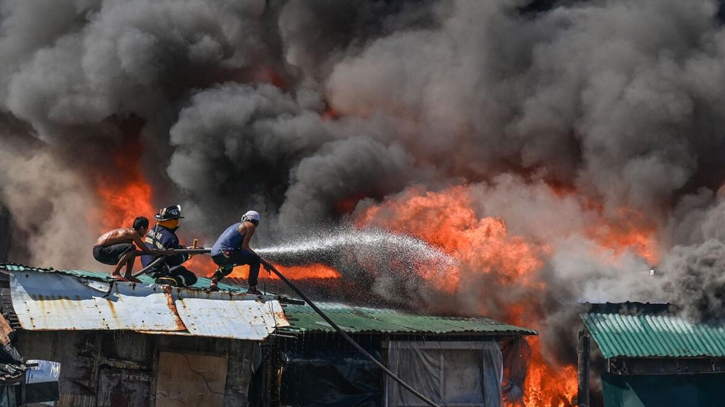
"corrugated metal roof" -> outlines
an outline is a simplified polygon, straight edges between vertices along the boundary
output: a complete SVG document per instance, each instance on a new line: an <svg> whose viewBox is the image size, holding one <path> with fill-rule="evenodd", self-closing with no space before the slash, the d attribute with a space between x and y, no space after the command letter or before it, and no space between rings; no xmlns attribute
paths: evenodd
<svg viewBox="0 0 725 407"><path fill-rule="evenodd" d="M286 305L283 312L282 306L269 295L264 302L250 300L258 297L245 295L246 290L237 286L220 284L220 288L228 291L213 293L198 288L207 288L210 280L202 278L191 288L172 288L154 285L151 277L141 276L142 284L116 282L110 296L103 298L112 280L107 273L76 270L55 270L0 264L0 268L12 273L11 283L13 304L22 328L30 330L57 330L80 329L97 330L124 329L150 333L184 334L245 339L263 339L277 328L289 332L334 332L332 328L307 305ZM537 331L502 323L486 318L465 318L416 315L397 310L359 307L324 302L316 304L348 333L428 333L441 334L468 333L498 335L536 335Z"/></svg>
<svg viewBox="0 0 725 407"><path fill-rule="evenodd" d="M13 265L0 265L0 269L10 272L10 291L13 307L22 328L28 330L129 330L150 333L180 334L253 340L263 340L279 326L288 325L280 304L272 296L265 296L264 301L259 301L257 296L248 295L242 290L234 287L228 292L213 292L192 288L176 288L155 285L150 277L142 276L143 283L115 282L111 290L109 274L74 270L68 271L58 271Z"/></svg>
<svg viewBox="0 0 725 407"><path fill-rule="evenodd" d="M143 285L117 284L114 288L114 293L107 298L102 297L111 289L108 284L93 280L87 281L58 273L25 271L11 275L10 282L12 304L22 328L28 330L94 330L98 329L109 330L184 331L184 325L179 317L171 308L165 292L159 287Z"/></svg>
<svg viewBox="0 0 725 407"><path fill-rule="evenodd" d="M410 314L399 310L356 307L333 303L316 303L327 315L345 331L351 333L433 333L437 334L468 333L499 335L507 334L518 335L536 335L537 331L502 323L486 318L468 318L425 316ZM328 324L307 305L286 305L284 309L291 326L282 330L286 331L309 332L334 332L333 328Z"/></svg>
<svg viewBox="0 0 725 407"><path fill-rule="evenodd" d="M674 315L657 315L647 314L629 315L614 313L590 312L581 316L587 328L596 342L605 358L624 357L725 357L725 327L720 325L694 324Z"/></svg>
<svg viewBox="0 0 725 407"><path fill-rule="evenodd" d="M109 273L105 272L78 270L56 270L52 268L39 268L16 264L0 264L0 270L4 270L12 272L32 271L50 273L57 273L76 276L77 277L98 280L110 283L110 282L117 281L110 277ZM237 284L233 285L220 282L218 285L222 291L228 291L238 293L246 293L247 289ZM198 281L193 285L188 288L204 290L209 288L210 279L202 277L198 277ZM150 284L154 283L154 279L147 275L142 275L138 277L143 283Z"/></svg>

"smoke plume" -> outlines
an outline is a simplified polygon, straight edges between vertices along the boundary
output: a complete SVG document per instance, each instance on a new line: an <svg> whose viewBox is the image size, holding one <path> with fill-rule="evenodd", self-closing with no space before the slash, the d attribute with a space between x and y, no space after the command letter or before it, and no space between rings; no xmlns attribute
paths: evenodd
<svg viewBox="0 0 725 407"><path fill-rule="evenodd" d="M154 207L181 203L186 215L184 229L212 239L249 208L263 213L257 244L272 245L284 236L359 223L420 238L458 258L461 266L435 289L387 276L372 286L381 296L419 298L428 309L509 319L512 304L530 301L528 322L539 321L544 332L569 332L577 301L672 301L694 319L721 319L725 244L725 204L719 191L725 175L725 32L714 0L620 0L557 2L542 12L525 0L464 1L232 0L10 0L0 3L0 199L29 238L30 260L35 266L97 267L88 259L104 204L97 190L129 182L130 167L152 186ZM118 151L137 151L137 156L119 155Z"/></svg>

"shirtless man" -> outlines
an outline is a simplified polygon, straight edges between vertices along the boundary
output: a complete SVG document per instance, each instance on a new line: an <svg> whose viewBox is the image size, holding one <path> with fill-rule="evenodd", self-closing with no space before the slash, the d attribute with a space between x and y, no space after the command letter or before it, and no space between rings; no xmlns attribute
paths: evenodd
<svg viewBox="0 0 725 407"><path fill-rule="evenodd" d="M110 277L120 280L125 278L121 276L120 271L125 264L126 268L125 279L139 282L132 277L132 271L136 256L142 252L135 250L137 246L145 253L156 256L173 254L173 250L157 250L149 248L143 241L142 238L148 231L149 222L147 218L143 217L138 217L134 220L132 228L121 228L109 231L99 237L93 249L93 255L96 260L104 264L116 266Z"/></svg>

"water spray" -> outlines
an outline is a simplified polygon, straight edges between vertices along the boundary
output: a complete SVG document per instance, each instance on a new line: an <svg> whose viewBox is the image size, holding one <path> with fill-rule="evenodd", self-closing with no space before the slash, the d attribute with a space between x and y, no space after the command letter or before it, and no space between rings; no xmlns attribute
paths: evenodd
<svg viewBox="0 0 725 407"><path fill-rule="evenodd" d="M424 269L432 277L442 277L450 267L458 265L457 260L440 250L421 240L408 236L395 234L374 229L364 230L343 230L319 237L303 236L288 244L284 243L254 250L259 254L281 265L302 265L316 263L335 265L340 272L350 271L356 264L368 270L376 270L387 265L396 260L400 266L396 271L400 273L414 275ZM345 263L345 267L341 267L341 263Z"/></svg>

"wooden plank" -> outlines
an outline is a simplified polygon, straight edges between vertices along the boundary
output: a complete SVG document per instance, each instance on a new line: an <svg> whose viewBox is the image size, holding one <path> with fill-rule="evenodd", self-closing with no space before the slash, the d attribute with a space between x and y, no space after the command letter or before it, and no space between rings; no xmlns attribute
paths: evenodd
<svg viewBox="0 0 725 407"><path fill-rule="evenodd" d="M156 407L182 407L195 406L222 407L224 401L228 359L224 356L214 356L177 352L161 352L159 356L158 372L156 387Z"/></svg>
<svg viewBox="0 0 725 407"><path fill-rule="evenodd" d="M13 328L11 327L9 323L1 313L0 316L0 343L3 346L7 346L10 342L9 334L13 332Z"/></svg>
<svg viewBox="0 0 725 407"><path fill-rule="evenodd" d="M235 340L229 342L229 360L225 393L224 407L233 407L247 405L250 382L252 378L253 348L260 345L256 342Z"/></svg>

